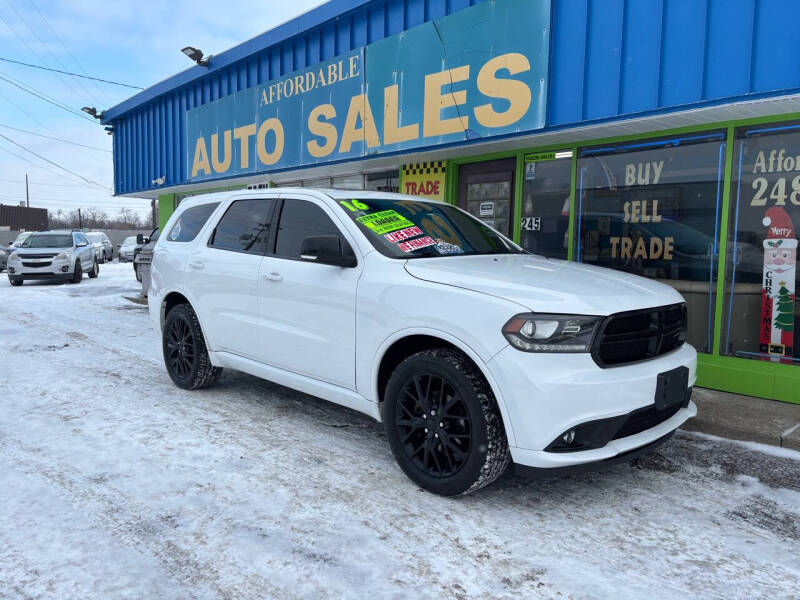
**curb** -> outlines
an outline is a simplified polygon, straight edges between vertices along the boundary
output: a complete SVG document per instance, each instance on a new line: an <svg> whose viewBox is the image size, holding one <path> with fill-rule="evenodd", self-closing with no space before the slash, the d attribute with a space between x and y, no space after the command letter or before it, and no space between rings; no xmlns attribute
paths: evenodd
<svg viewBox="0 0 800 600"><path fill-rule="evenodd" d="M800 450L800 405L768 400L705 389L695 388L692 399L698 406L698 415L682 425L681 429L700 432L731 439L756 442L769 445Z"/></svg>

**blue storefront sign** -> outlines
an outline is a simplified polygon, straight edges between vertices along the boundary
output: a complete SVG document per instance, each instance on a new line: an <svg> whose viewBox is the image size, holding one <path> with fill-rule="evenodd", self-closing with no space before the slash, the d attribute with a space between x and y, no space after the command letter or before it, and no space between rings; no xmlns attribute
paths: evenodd
<svg viewBox="0 0 800 600"><path fill-rule="evenodd" d="M545 125L550 24L550 3L525 0L497 0L486 2L414 28L328 61L193 109L187 112L188 180L199 181L318 164L539 129Z"/></svg>

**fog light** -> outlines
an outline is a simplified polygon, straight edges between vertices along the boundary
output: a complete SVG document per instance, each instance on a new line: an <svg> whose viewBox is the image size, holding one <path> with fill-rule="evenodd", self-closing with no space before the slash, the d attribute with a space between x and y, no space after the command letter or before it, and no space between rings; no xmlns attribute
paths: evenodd
<svg viewBox="0 0 800 600"><path fill-rule="evenodd" d="M63 266L62 268L61 266L61 271L64 273L68 272L69 268L68 266Z"/></svg>
<svg viewBox="0 0 800 600"><path fill-rule="evenodd" d="M8 267L9 272L12 274L14 274L16 271L14 267Z"/></svg>

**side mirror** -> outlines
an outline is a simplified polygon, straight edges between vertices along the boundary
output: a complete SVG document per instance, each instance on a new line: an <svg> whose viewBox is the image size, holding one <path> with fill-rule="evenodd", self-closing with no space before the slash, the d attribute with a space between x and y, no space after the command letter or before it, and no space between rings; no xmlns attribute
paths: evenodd
<svg viewBox="0 0 800 600"><path fill-rule="evenodd" d="M85 242L79 242L77 245L77 247L85 247L89 245Z"/></svg>
<svg viewBox="0 0 800 600"><path fill-rule="evenodd" d="M146 243L147 243L148 239L140 233L141 234L137 234L136 239L136 243L140 245Z"/></svg>
<svg viewBox="0 0 800 600"><path fill-rule="evenodd" d="M304 239L301 246L300 258L304 261L346 268L352 268L357 266L357 261L349 244L338 236L332 235L326 235L324 236L309 236Z"/></svg>

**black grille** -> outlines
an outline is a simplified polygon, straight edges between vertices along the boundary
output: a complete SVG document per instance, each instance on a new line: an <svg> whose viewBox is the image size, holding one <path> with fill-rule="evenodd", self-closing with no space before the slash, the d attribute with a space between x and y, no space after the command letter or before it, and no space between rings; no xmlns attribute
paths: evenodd
<svg viewBox="0 0 800 600"><path fill-rule="evenodd" d="M50 258L51 259L55 257L57 253L27 254L20 254L20 256L23 260L28 259L46 259Z"/></svg>
<svg viewBox="0 0 800 600"><path fill-rule="evenodd" d="M49 262L37 262L33 263L29 262L24 262L22 263L24 267L28 268L32 268L49 267L52 265L52 261L47 261Z"/></svg>
<svg viewBox="0 0 800 600"><path fill-rule="evenodd" d="M679 411L683 404L679 403L660 411L653 406L649 406L630 413L622 426L612 439L617 439L626 437L637 434L656 426L664 422L673 416Z"/></svg>
<svg viewBox="0 0 800 600"><path fill-rule="evenodd" d="M685 342L687 322L686 307L683 303L663 307L615 314L605 319L593 346L592 355L597 364L604 368L628 364L650 359L667 353L680 347Z"/></svg>

